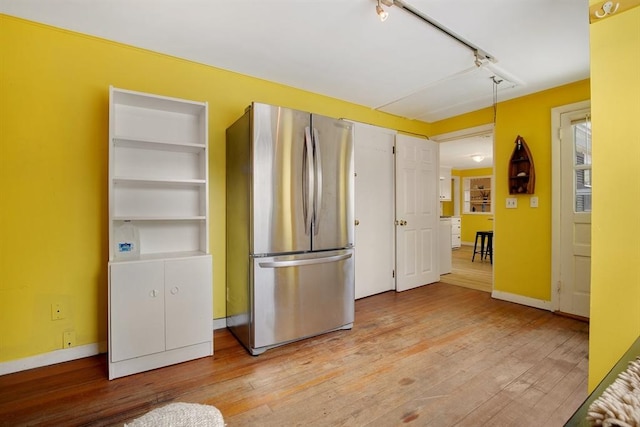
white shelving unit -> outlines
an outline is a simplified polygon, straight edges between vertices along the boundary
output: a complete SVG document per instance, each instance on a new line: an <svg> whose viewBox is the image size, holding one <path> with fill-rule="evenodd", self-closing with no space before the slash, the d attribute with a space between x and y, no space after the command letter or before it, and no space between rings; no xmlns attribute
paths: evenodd
<svg viewBox="0 0 640 427"><path fill-rule="evenodd" d="M136 92L110 87L109 159L109 379L213 354L212 311L212 261L209 250L208 179L208 104ZM117 241L118 229L126 224L137 231L136 251L121 251Z"/></svg>

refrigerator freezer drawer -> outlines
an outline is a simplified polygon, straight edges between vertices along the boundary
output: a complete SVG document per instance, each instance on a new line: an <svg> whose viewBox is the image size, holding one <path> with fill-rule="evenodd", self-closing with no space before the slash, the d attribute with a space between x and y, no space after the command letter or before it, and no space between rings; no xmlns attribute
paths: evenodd
<svg viewBox="0 0 640 427"><path fill-rule="evenodd" d="M353 249L306 254L254 259L253 312L251 352L257 354L268 348L288 342L312 336L351 325L354 320L354 264Z"/></svg>

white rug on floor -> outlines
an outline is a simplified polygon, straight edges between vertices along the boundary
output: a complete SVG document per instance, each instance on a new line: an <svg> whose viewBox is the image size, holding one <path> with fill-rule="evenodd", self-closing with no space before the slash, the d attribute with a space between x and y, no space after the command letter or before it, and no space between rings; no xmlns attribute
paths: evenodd
<svg viewBox="0 0 640 427"><path fill-rule="evenodd" d="M616 379L603 393L599 398L592 402L588 411L587 419L592 425L609 427L612 426L629 427L634 426L640 426L640 356L634 361L630 362L626 371L620 373Z"/></svg>
<svg viewBox="0 0 640 427"><path fill-rule="evenodd" d="M213 406L207 405L188 403L171 403L171 404L155 409L125 425L125 427L219 427L225 426L221 412Z"/></svg>

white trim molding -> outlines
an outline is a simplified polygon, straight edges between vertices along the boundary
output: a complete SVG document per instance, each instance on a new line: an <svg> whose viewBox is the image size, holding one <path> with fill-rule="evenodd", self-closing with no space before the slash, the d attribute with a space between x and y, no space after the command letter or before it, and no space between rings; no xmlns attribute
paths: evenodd
<svg viewBox="0 0 640 427"><path fill-rule="evenodd" d="M493 290L491 294L493 298L501 300L515 303L531 307L545 310L554 312L551 301L542 300L511 293Z"/></svg>
<svg viewBox="0 0 640 427"><path fill-rule="evenodd" d="M29 357L0 363L0 376L36 368L48 366L88 357L107 352L108 347L107 342L101 342L64 349L57 350ZM226 318L212 319L212 331L226 328Z"/></svg>
<svg viewBox="0 0 640 427"><path fill-rule="evenodd" d="M54 350L54 351L16 360L0 363L0 375L4 375L17 372L56 364L96 355L100 353L106 352L107 346L107 342L100 342L66 349Z"/></svg>
<svg viewBox="0 0 640 427"><path fill-rule="evenodd" d="M213 330L225 329L227 327L226 324L226 317L224 318L213 319Z"/></svg>
<svg viewBox="0 0 640 427"><path fill-rule="evenodd" d="M466 138L485 135L494 132L494 124L492 123L477 126L460 130L432 136L430 139L439 142L444 142Z"/></svg>

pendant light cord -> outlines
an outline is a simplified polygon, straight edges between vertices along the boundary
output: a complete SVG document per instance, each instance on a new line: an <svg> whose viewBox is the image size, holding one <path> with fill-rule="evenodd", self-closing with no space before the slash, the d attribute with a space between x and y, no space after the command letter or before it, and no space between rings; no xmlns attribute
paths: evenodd
<svg viewBox="0 0 640 427"><path fill-rule="evenodd" d="M495 77L497 76L492 76L491 78L493 82L493 118L494 130L496 125L497 117L497 101L498 85L504 80L500 80Z"/></svg>

